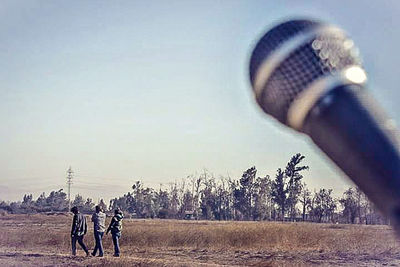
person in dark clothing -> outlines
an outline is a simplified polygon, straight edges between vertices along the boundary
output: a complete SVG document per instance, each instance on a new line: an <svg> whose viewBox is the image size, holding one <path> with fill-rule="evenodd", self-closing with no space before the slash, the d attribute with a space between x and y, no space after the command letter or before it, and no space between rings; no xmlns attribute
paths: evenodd
<svg viewBox="0 0 400 267"><path fill-rule="evenodd" d="M87 257L88 255L89 257L89 252L86 246L83 241L84 235L86 234L87 230L87 225L85 216L80 213L79 212L78 208L76 206L71 208L71 212L74 213L74 214L71 231L72 254L72 255L76 255L76 243L77 241L85 252Z"/></svg>
<svg viewBox="0 0 400 267"><path fill-rule="evenodd" d="M114 256L119 258L120 254L119 239L121 238L122 224L123 214L121 210L120 209L116 209L114 213L114 215L107 230L106 235L110 231L111 231L114 247Z"/></svg>
<svg viewBox="0 0 400 267"><path fill-rule="evenodd" d="M105 222L106 216L104 212L103 214L101 207L99 206L95 206L96 212L93 214L91 219L94 225L94 230L95 244L96 244L91 256L95 256L97 252L98 249L99 251L99 257L103 257L103 250L102 239L104 234L105 228Z"/></svg>

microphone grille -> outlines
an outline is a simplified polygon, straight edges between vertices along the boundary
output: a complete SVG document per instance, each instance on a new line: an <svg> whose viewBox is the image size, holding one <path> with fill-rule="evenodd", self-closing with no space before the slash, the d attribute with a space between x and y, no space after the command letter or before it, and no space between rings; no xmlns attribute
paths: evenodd
<svg viewBox="0 0 400 267"><path fill-rule="evenodd" d="M296 36L308 36L300 41L282 57L280 61L270 66L270 73L267 78L260 86L257 101L265 112L270 114L283 123L287 125L287 113L290 106L294 99L314 81L323 76L332 74L338 71L342 70L348 66L361 64L358 55L358 49L354 46L352 41L346 37L343 31L328 25L317 22L305 20L292 20L279 25L272 29L263 36L256 46L251 57L250 64L250 76L253 87L256 91L255 85L261 68L265 62L268 64L269 60L286 44L293 41Z"/></svg>
<svg viewBox="0 0 400 267"><path fill-rule="evenodd" d="M266 33L259 41L254 49L251 57L250 66L250 78L253 83L256 72L258 68L265 58L267 58L277 47L297 34L305 30L313 27L319 25L317 22L308 20L291 20L278 25Z"/></svg>

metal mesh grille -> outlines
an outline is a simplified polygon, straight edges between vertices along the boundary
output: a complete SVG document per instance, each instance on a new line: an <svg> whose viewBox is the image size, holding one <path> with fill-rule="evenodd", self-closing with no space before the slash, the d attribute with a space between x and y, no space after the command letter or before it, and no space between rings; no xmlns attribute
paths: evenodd
<svg viewBox="0 0 400 267"><path fill-rule="evenodd" d="M304 20L293 20L281 24L272 29L263 36L256 46L252 54L250 62L250 77L252 84L254 81L254 77L258 68L265 58L266 58L281 44L289 39L293 37L298 33L315 26L320 25L320 23L314 21Z"/></svg>
<svg viewBox="0 0 400 267"><path fill-rule="evenodd" d="M341 34L326 33L319 36L298 48L289 55L273 72L263 88L263 92L259 100L264 110L282 122L286 124L287 114L290 105L299 93L307 88L308 85L320 77L330 73L333 73L343 69L347 66L354 65L360 65L357 49L353 46L353 42Z"/></svg>

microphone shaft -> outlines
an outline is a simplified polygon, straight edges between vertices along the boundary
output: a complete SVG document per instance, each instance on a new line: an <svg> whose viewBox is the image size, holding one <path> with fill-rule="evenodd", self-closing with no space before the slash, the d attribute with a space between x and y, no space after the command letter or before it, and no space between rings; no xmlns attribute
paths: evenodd
<svg viewBox="0 0 400 267"><path fill-rule="evenodd" d="M373 107L373 102L365 90L358 85L341 85L330 91L315 104L305 119L302 131L309 135L322 151L330 157L376 205L383 212L393 220L395 226L399 231L400 225L400 155L396 130L389 127L390 122L378 109Z"/></svg>

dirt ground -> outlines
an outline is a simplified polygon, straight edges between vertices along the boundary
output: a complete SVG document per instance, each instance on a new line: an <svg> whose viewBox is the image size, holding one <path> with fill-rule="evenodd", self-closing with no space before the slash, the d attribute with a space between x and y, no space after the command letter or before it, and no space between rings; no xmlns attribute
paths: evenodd
<svg viewBox="0 0 400 267"><path fill-rule="evenodd" d="M251 251L239 251L233 252L220 250L220 251L178 249L164 250L159 249L136 251L127 255L123 255L119 258L115 258L111 255L107 255L103 258L93 257L85 257L81 251L78 256L74 257L68 254L34 251L17 251L4 248L0 248L0 266L400 266L400 255L397 257L388 257L382 254L379 258L366 255L347 255L322 252L297 253L285 252Z"/></svg>

